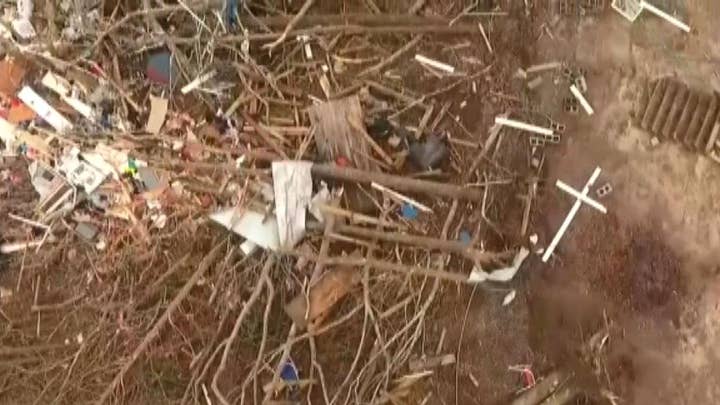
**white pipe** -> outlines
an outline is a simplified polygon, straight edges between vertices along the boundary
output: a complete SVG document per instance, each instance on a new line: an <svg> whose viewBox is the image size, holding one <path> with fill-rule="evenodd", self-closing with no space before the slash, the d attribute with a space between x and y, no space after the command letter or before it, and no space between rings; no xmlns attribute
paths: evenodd
<svg viewBox="0 0 720 405"><path fill-rule="evenodd" d="M502 117L495 117L495 123L499 125L507 126L518 129L531 132L549 136L554 134L553 130L548 128L541 127L514 120L509 119Z"/></svg>
<svg viewBox="0 0 720 405"><path fill-rule="evenodd" d="M556 180L556 186L562 190L570 194L576 198L596 209L604 214L607 214L607 209L603 205L587 196L579 192L560 180Z"/></svg>
<svg viewBox="0 0 720 405"><path fill-rule="evenodd" d="M8 254L17 252L26 249L34 247L40 246L43 240L36 240L38 241L22 242L15 242L5 243L0 245L0 254Z"/></svg>
<svg viewBox="0 0 720 405"><path fill-rule="evenodd" d="M431 59L419 54L415 54L415 60L418 62L446 72L451 74L455 72L455 68L453 66Z"/></svg>
<svg viewBox="0 0 720 405"><path fill-rule="evenodd" d="M649 3L643 0L641 2L641 6L643 10L647 9L647 10L660 17L664 19L673 25L682 30L689 33L691 29L688 25L660 9Z"/></svg>
<svg viewBox="0 0 720 405"><path fill-rule="evenodd" d="M480 23L479 21L478 26L483 37L486 45L488 49L491 54L493 53L493 49L490 42L488 37L481 22Z"/></svg>
<svg viewBox="0 0 720 405"><path fill-rule="evenodd" d="M561 63L559 62L553 61L555 62L550 62L531 66L524 70L528 73L534 73L541 72L547 70L552 70L557 69L561 67Z"/></svg>
<svg viewBox="0 0 720 405"><path fill-rule="evenodd" d="M432 209L417 201L409 197L403 195L397 192L379 184L375 182L371 182L371 187L375 189L388 194L392 197L416 207L422 211L432 213Z"/></svg>
<svg viewBox="0 0 720 405"><path fill-rule="evenodd" d="M213 71L207 73L199 76L189 83L182 88L181 91L182 94L186 94L193 90L197 88L202 84L212 78L216 75L217 71L213 70Z"/></svg>
<svg viewBox="0 0 720 405"><path fill-rule="evenodd" d="M575 85L571 85L570 88L571 92L580 103L588 115L593 115L594 111L592 107L584 96L580 91Z"/></svg>
<svg viewBox="0 0 720 405"><path fill-rule="evenodd" d="M47 230L50 227L46 225L35 221L30 220L26 218L12 214L13 213L8 213L8 217L26 224L29 225Z"/></svg>
<svg viewBox="0 0 720 405"><path fill-rule="evenodd" d="M554 251L565 232L574 218L583 202L578 199L573 206L550 244L545 251L541 261L546 262ZM591 186L592 186L599 176L601 171L600 167L597 167L583 189L581 194L587 195Z"/></svg>
<svg viewBox="0 0 720 405"><path fill-rule="evenodd" d="M57 131L61 133L72 129L73 127L72 123L62 115L29 86L24 86L17 96L21 101L27 105L44 120L52 126Z"/></svg>

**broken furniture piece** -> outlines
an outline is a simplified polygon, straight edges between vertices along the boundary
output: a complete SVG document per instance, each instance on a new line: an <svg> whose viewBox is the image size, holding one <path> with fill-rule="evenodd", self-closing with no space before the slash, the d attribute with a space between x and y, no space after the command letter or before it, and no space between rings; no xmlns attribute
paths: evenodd
<svg viewBox="0 0 720 405"><path fill-rule="evenodd" d="M40 200L36 207L40 222L44 222L50 217L54 217L56 212L61 213L71 210L75 204L77 193L76 188L66 180L63 176L41 161L35 161L30 164L29 169L32 184L35 189L40 195Z"/></svg>
<svg viewBox="0 0 720 405"><path fill-rule="evenodd" d="M686 32L690 32L690 27L682 21L660 9L652 4L644 0L613 0L612 7L614 9L630 21L634 22L643 10L647 10L659 17L665 20L671 24Z"/></svg>
<svg viewBox="0 0 720 405"><path fill-rule="evenodd" d="M327 271L323 277L314 285L310 287L309 292L306 298L305 293L298 294L290 303L285 306L285 311L295 324L302 330L307 329L311 331L316 330L328 316L334 306L360 282L362 273L353 267L344 267Z"/></svg>
<svg viewBox="0 0 720 405"><path fill-rule="evenodd" d="M635 21L642 11L642 0L612 0L611 7L631 22Z"/></svg>
<svg viewBox="0 0 720 405"><path fill-rule="evenodd" d="M112 167L99 167L107 165L107 163L94 165L86 159L81 159L80 152L77 148L74 148L60 158L57 167L59 171L65 173L68 180L73 184L84 189L87 194L92 194L112 171Z"/></svg>

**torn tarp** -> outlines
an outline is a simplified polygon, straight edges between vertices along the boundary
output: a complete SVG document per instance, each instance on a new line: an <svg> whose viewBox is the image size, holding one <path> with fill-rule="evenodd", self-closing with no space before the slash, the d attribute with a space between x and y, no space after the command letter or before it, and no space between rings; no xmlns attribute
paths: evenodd
<svg viewBox="0 0 720 405"><path fill-rule="evenodd" d="M209 215L210 219L237 234L244 237L250 242L263 248L275 251L280 247L278 231L278 222L274 217L251 211L240 212L234 208L229 208Z"/></svg>

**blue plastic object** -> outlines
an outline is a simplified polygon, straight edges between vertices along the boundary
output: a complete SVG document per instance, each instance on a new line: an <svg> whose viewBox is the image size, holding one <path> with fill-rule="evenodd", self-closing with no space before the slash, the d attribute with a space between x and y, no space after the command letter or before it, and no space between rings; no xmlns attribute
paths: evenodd
<svg viewBox="0 0 720 405"><path fill-rule="evenodd" d="M146 75L150 81L164 85L169 85L171 81L172 72L172 61L170 52L166 51L162 51L152 54L148 57Z"/></svg>
<svg viewBox="0 0 720 405"><path fill-rule="evenodd" d="M285 381L298 381L299 379L298 371L292 360L287 360L282 369L280 374L281 378Z"/></svg>
<svg viewBox="0 0 720 405"><path fill-rule="evenodd" d="M418 215L418 210L413 205L406 203L404 203L401 208L401 212L403 217L407 219L412 220L416 219Z"/></svg>
<svg viewBox="0 0 720 405"><path fill-rule="evenodd" d="M239 12L238 5L239 7L239 0L227 0L225 6L225 23L228 28L233 28L238 25L237 22L237 16Z"/></svg>

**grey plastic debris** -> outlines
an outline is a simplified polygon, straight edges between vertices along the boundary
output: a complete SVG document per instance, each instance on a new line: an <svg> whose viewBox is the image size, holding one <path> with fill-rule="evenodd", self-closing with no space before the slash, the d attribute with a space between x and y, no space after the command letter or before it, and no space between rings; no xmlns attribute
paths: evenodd
<svg viewBox="0 0 720 405"><path fill-rule="evenodd" d="M92 241L98 233L98 228L94 225L90 223L86 222L79 222L76 227L75 230L78 234L82 238L87 241Z"/></svg>
<svg viewBox="0 0 720 405"><path fill-rule="evenodd" d="M62 209L71 209L74 205L77 192L75 188L61 175L45 164L39 161L34 161L28 168L31 179L31 183L40 196L40 200L36 209L45 217L50 215Z"/></svg>
<svg viewBox="0 0 720 405"><path fill-rule="evenodd" d="M409 145L409 160L418 168L424 170L436 168L447 158L449 154L448 149L444 141L438 135L428 135L424 142L414 142Z"/></svg>
<svg viewBox="0 0 720 405"><path fill-rule="evenodd" d="M152 168L146 167L139 167L137 173L146 191L153 191L163 187L163 182L158 176L156 172Z"/></svg>
<svg viewBox="0 0 720 405"><path fill-rule="evenodd" d="M85 192L89 194L96 190L108 175L108 172L102 170L86 161L80 159L80 151L76 148L74 148L61 157L57 166L60 171L66 174L68 180L77 186L83 188Z"/></svg>

